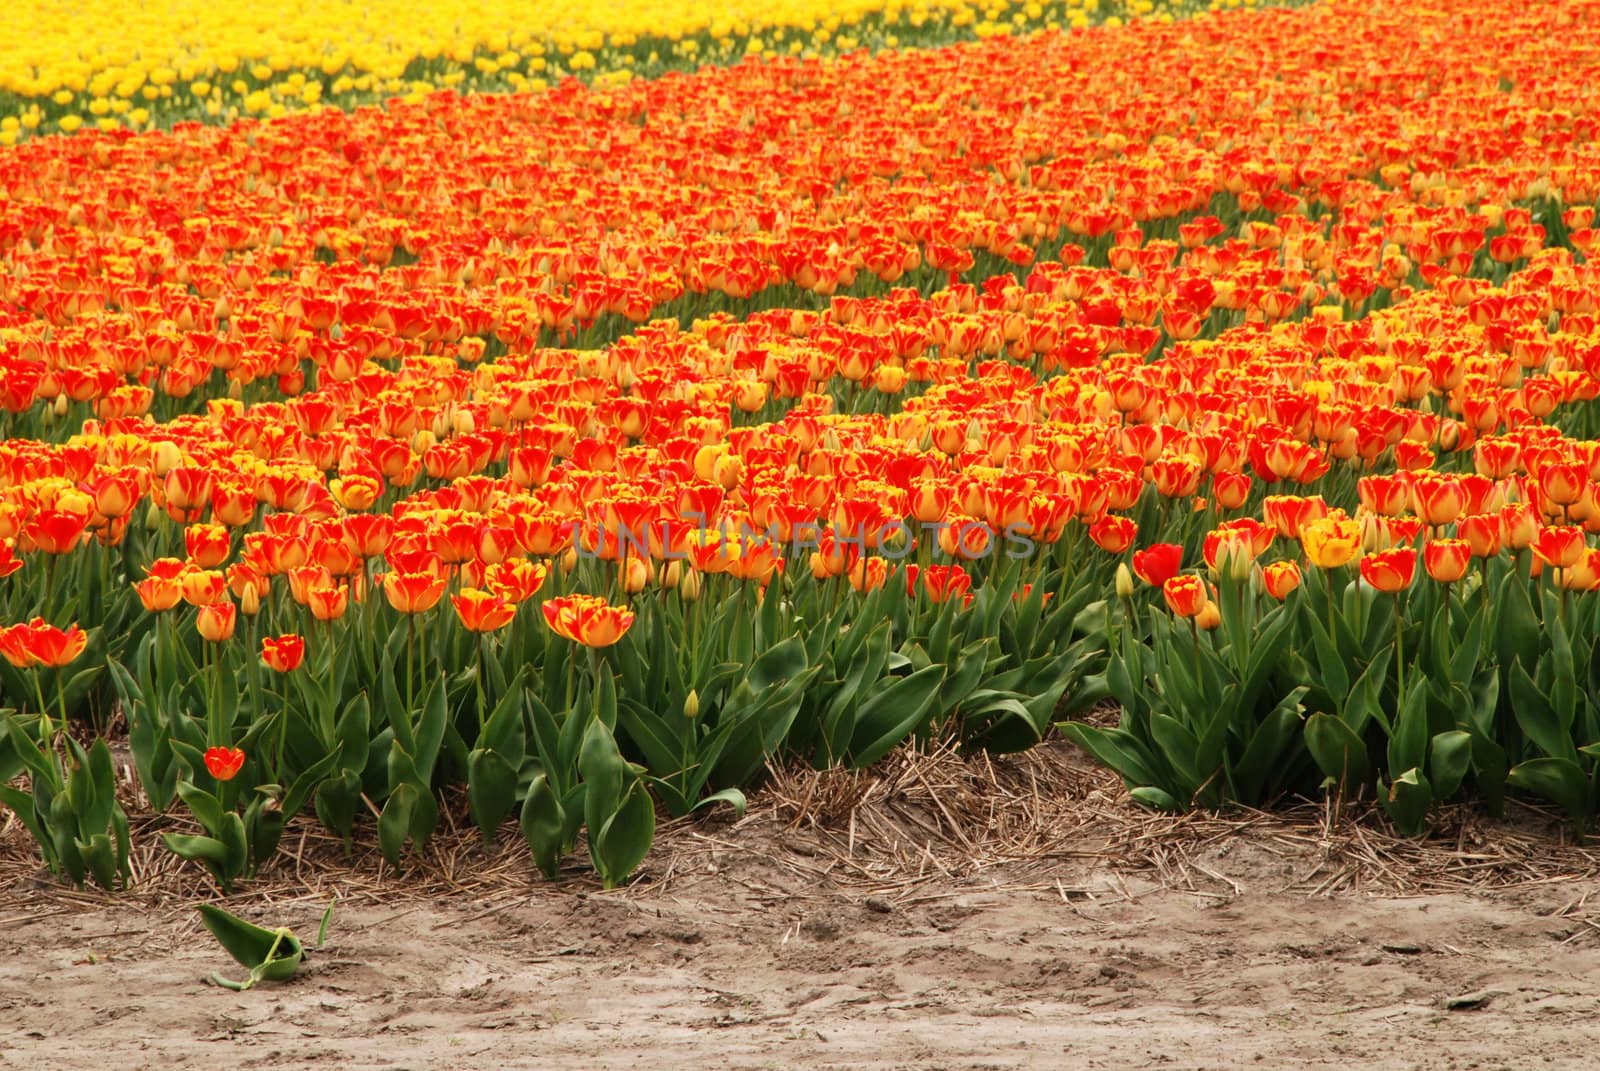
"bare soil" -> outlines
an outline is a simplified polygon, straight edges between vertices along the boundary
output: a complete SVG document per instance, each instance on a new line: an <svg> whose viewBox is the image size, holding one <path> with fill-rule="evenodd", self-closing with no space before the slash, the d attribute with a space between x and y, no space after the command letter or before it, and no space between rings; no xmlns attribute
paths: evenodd
<svg viewBox="0 0 1600 1071"><path fill-rule="evenodd" d="M343 895L328 941L293 980L238 994L203 982L211 971L242 975L195 922L193 889L168 878L121 897L66 891L16 867L0 871L0 1069L281 1068L417 1069L536 1068L874 1069L1079 1068L1590 1068L1600 1044L1600 921L1592 913L1596 857L1561 842L1558 828L1482 825L1475 819L1414 847L1314 814L1152 824L1101 777L1080 771L1038 793L1040 764L1074 762L1060 748L986 774L1002 807L975 817L956 791L971 766L947 757L882 775L807 776L775 785L744 820L671 824L635 886L605 893L580 874L556 886L535 877L513 845L486 857L465 834L411 875L361 879L321 866L316 881L281 873L230 905L244 915L313 938L331 888ZM1545 837L1551 867L1506 866L1496 838ZM1043 817L1067 829L1021 839L1016 831ZM456 882L453 869L499 875L491 886ZM1502 880L1473 883L1482 859L1497 859ZM1018 785L1034 783L1032 818L999 813L1026 807ZM910 833L889 844L889 822Z"/></svg>

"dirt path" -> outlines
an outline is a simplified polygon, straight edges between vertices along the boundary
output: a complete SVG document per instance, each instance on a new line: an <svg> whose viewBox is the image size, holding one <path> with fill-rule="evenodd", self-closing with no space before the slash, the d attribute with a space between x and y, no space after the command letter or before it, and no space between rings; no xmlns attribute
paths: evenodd
<svg viewBox="0 0 1600 1071"><path fill-rule="evenodd" d="M238 994L203 984L207 972L231 967L182 902L91 904L27 882L0 887L0 1068L36 1071L101 1068L595 1069L1190 1068L1590 1068L1600 1047L1600 924L1587 913L1592 880L1551 881L1521 889L1406 897L1281 891L1315 864L1248 830L1189 859L1207 878L1195 890L1092 860L1060 857L947 877L891 880L870 893L768 821L680 840L652 858L653 880L645 888L611 894L529 882L486 897L366 894L340 907L328 944L292 982ZM314 935L324 902L308 897L242 908L259 921Z"/></svg>

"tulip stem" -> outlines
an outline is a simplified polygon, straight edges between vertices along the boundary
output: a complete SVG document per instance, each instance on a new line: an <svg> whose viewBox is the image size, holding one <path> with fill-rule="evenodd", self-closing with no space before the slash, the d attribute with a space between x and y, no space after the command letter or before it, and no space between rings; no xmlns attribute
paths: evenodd
<svg viewBox="0 0 1600 1071"><path fill-rule="evenodd" d="M415 690L415 641L416 637L415 614L406 613L407 629L406 679L406 714L409 719L414 708Z"/></svg>
<svg viewBox="0 0 1600 1071"><path fill-rule="evenodd" d="M1193 645L1193 657L1195 680L1195 684L1197 691L1201 690L1201 659L1199 635L1197 616L1190 616L1188 619L1191 626Z"/></svg>
<svg viewBox="0 0 1600 1071"><path fill-rule="evenodd" d="M33 678L40 716L40 739L43 749L48 752L51 748L51 738L53 734L53 727L44 698L40 667L34 667L31 674Z"/></svg>
<svg viewBox="0 0 1600 1071"><path fill-rule="evenodd" d="M1330 642L1334 642L1337 648L1334 631L1335 627L1335 600L1333 574L1331 568L1322 570L1327 588L1328 604L1327 614L1328 620L1328 631Z"/></svg>
<svg viewBox="0 0 1600 1071"><path fill-rule="evenodd" d="M485 651L486 637L485 633L478 633L477 652L478 669L477 680L477 715L479 730L478 740L476 746L483 746L487 716L486 710L487 704L485 679L487 659Z"/></svg>
<svg viewBox="0 0 1600 1071"><path fill-rule="evenodd" d="M1397 688L1396 713L1397 718L1405 701L1402 620L1400 594L1397 590L1394 595L1395 611L1395 648Z"/></svg>

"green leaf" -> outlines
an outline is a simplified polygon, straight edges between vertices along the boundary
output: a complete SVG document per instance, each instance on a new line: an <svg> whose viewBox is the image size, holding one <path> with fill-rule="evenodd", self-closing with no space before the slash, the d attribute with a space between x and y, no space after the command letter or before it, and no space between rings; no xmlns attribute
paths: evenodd
<svg viewBox="0 0 1600 1071"><path fill-rule="evenodd" d="M1414 681L1404 697L1393 727L1388 746L1388 766L1391 771L1402 771L1421 767L1425 761L1429 730L1426 681Z"/></svg>
<svg viewBox="0 0 1600 1071"><path fill-rule="evenodd" d="M1159 786L1167 781L1159 759L1133 734L1122 728L1100 728L1077 722L1058 723L1059 729L1068 740L1085 750L1097 760L1117 773L1130 788L1142 786Z"/></svg>
<svg viewBox="0 0 1600 1071"><path fill-rule="evenodd" d="M907 677L899 679L864 702L857 712L856 724L851 741L851 764L859 769L879 760L921 725L944 678L944 666L930 666Z"/></svg>
<svg viewBox="0 0 1600 1071"><path fill-rule="evenodd" d="M1507 784L1550 800L1562 808L1581 828L1594 809L1590 783L1577 762L1565 758L1544 757L1525 761L1511 768L1507 776Z"/></svg>
<svg viewBox="0 0 1600 1071"><path fill-rule="evenodd" d="M1286 752L1292 750L1298 738L1302 723L1298 710L1300 697L1306 691L1301 687L1266 716L1251 735L1242 755L1234 765L1233 778L1237 798L1244 803L1255 804L1260 802L1268 788L1283 771L1288 759Z"/></svg>
<svg viewBox="0 0 1600 1071"><path fill-rule="evenodd" d="M560 800L553 790L547 776L542 773L535 775L523 804L520 819L521 830L539 869L549 880L558 878L567 818Z"/></svg>
<svg viewBox="0 0 1600 1071"><path fill-rule="evenodd" d="M1307 718L1304 731L1306 745L1318 767L1325 776L1345 786L1347 791L1355 791L1371 783L1372 773L1365 743L1344 721L1335 716L1318 712Z"/></svg>
<svg viewBox="0 0 1600 1071"><path fill-rule="evenodd" d="M623 884L645 858L653 841L655 826L654 804L642 781L635 780L620 806L596 835L591 826L591 856L606 888L615 888Z"/></svg>
<svg viewBox="0 0 1600 1071"><path fill-rule="evenodd" d="M516 808L517 771L499 753L481 748L470 752L468 763L468 794L469 814L483 836L486 844L492 843L495 832L501 822Z"/></svg>
<svg viewBox="0 0 1600 1071"><path fill-rule="evenodd" d="M730 787L706 796L694 804L692 810L696 811L709 808L719 804L728 804L733 810L736 818L742 818L746 812L747 802L745 795L740 789Z"/></svg>
<svg viewBox="0 0 1600 1071"><path fill-rule="evenodd" d="M1130 795L1137 803L1153 809L1169 813L1176 813L1183 809L1178 800L1163 790L1152 785L1144 785L1130 789Z"/></svg>
<svg viewBox="0 0 1600 1071"><path fill-rule="evenodd" d="M1455 730L1436 734L1431 741L1428 767L1429 779L1439 800L1447 799L1454 794L1461 784L1471 765L1472 755L1472 735L1463 731Z"/></svg>
<svg viewBox="0 0 1600 1071"><path fill-rule="evenodd" d="M1380 802L1384 809L1403 835L1417 835L1426 828L1426 817L1433 798L1432 788L1427 779L1417 769L1413 768L1400 775L1389 785L1387 793L1380 793Z"/></svg>
<svg viewBox="0 0 1600 1071"><path fill-rule="evenodd" d="M1549 698L1536 686L1522 662L1512 662L1511 667L1510 696L1513 715L1519 727L1541 752L1541 757L1573 761L1576 757L1576 750L1567 725L1563 725Z"/></svg>

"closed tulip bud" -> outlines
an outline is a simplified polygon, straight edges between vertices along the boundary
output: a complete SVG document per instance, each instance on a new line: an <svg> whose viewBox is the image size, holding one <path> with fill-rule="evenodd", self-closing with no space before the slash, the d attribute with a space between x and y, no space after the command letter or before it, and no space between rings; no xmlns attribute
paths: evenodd
<svg viewBox="0 0 1600 1071"><path fill-rule="evenodd" d="M170 470L182 464L182 453L180 448L174 443L169 440L163 440L156 445L152 457L152 467L154 476L158 478L164 478Z"/></svg>
<svg viewBox="0 0 1600 1071"><path fill-rule="evenodd" d="M245 588L240 598L239 606L240 612L248 616L253 617L259 613L261 605L260 597L254 585Z"/></svg>
<svg viewBox="0 0 1600 1071"><path fill-rule="evenodd" d="M701 574L694 570L684 570L677 586L678 595L685 602L694 602L698 600L702 592L702 581Z"/></svg>
<svg viewBox="0 0 1600 1071"><path fill-rule="evenodd" d="M1221 623L1220 608L1216 602L1208 600L1195 617L1195 623L1198 628L1205 631L1210 631L1219 627Z"/></svg>
<svg viewBox="0 0 1600 1071"><path fill-rule="evenodd" d="M692 689L688 694L685 699L682 710L683 716L687 719L692 720L698 717L700 706L697 691Z"/></svg>
<svg viewBox="0 0 1600 1071"><path fill-rule="evenodd" d="M650 569L646 562L638 556L631 556L626 561L624 581L624 589L632 595L643 591L650 581Z"/></svg>
<svg viewBox="0 0 1600 1071"><path fill-rule="evenodd" d="M1134 594L1135 588L1134 579L1131 572L1126 563L1119 563L1116 573L1115 582L1116 595L1120 598L1129 598Z"/></svg>

